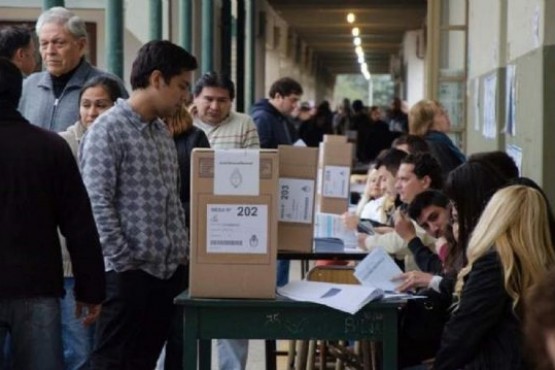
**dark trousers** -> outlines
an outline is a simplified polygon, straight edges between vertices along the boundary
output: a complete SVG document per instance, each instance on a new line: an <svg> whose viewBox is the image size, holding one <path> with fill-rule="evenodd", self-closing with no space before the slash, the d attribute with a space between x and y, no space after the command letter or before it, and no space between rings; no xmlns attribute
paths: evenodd
<svg viewBox="0 0 555 370"><path fill-rule="evenodd" d="M156 362L164 343L167 339L170 331L170 326L175 309L173 300L187 285L188 275L185 266L180 266L171 278L166 280L159 279L141 270L132 270L119 273L112 271L106 273L106 298L97 325L94 350L91 359L91 369L116 369L151 370L155 368Z"/></svg>

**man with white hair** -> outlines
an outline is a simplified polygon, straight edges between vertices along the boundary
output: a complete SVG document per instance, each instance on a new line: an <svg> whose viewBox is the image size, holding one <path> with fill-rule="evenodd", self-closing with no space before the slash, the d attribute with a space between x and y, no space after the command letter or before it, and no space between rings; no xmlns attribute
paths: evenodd
<svg viewBox="0 0 555 370"><path fill-rule="evenodd" d="M63 131L79 119L79 91L86 81L93 77L107 73L92 66L84 57L87 49L87 33L84 21L73 13L62 7L53 7L42 13L37 21L36 27L39 43L39 49L46 71L34 73L24 81L22 97L20 102L19 109L23 116L33 124L52 131L58 132ZM128 97L123 84L118 78L124 97Z"/></svg>

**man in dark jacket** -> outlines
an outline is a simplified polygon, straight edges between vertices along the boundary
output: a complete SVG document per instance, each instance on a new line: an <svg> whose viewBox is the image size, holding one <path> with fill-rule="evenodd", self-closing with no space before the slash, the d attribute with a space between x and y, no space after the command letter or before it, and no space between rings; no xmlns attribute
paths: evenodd
<svg viewBox="0 0 555 370"><path fill-rule="evenodd" d="M269 99L263 99L257 102L251 109L251 115L257 127L261 148L276 148L280 145L290 145L296 140L294 127L288 119L297 105L303 92L301 85L296 81L288 77L284 77L274 82L270 88L269 93Z"/></svg>
<svg viewBox="0 0 555 370"><path fill-rule="evenodd" d="M0 58L0 176L2 180L0 184L0 337L10 331L13 349L14 369L63 369L62 357L59 298L64 295L61 250L58 234L58 228L66 239L75 278L75 295L77 302L77 314L81 316L84 324L89 325L97 319L105 293L104 267L99 239L89 200L75 161L69 147L61 137L32 125L22 117L16 109L21 96L22 82L21 72L8 59Z"/></svg>

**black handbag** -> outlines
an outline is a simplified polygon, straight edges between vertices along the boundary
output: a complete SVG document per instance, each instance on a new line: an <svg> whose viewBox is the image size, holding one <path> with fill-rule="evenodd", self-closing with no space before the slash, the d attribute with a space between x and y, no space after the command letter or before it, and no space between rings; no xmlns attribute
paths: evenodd
<svg viewBox="0 0 555 370"><path fill-rule="evenodd" d="M399 317L399 368L411 366L420 364L424 361L434 357L439 348L442 332L445 324L449 318L449 308L451 304L451 299L431 289L426 289L418 292L418 295L423 295L428 298L422 299L410 299L401 311Z"/></svg>

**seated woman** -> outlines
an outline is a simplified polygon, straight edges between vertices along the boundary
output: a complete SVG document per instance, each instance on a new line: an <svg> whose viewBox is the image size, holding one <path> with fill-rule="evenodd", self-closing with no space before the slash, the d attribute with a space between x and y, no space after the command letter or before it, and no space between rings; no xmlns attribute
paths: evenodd
<svg viewBox="0 0 555 370"><path fill-rule="evenodd" d="M472 234L466 253L468 262L458 275L455 287L455 295L458 299L451 317L445 326L441 340L441 344L435 360L435 369L525 369L521 347L522 335L520 325L522 314L523 299L529 289L543 278L549 269L555 266L555 258L548 218L548 207L542 194L538 191L526 186L514 185L499 190L490 200Z"/></svg>
<svg viewBox="0 0 555 370"><path fill-rule="evenodd" d="M424 99L415 104L411 109L409 113L409 124L410 134L419 136L424 138L428 145L431 153L438 161L440 164L444 178L446 178L450 172L465 161L465 157L458 147L456 147L447 135L450 129L451 124L447 113L442 105L438 101Z"/></svg>

